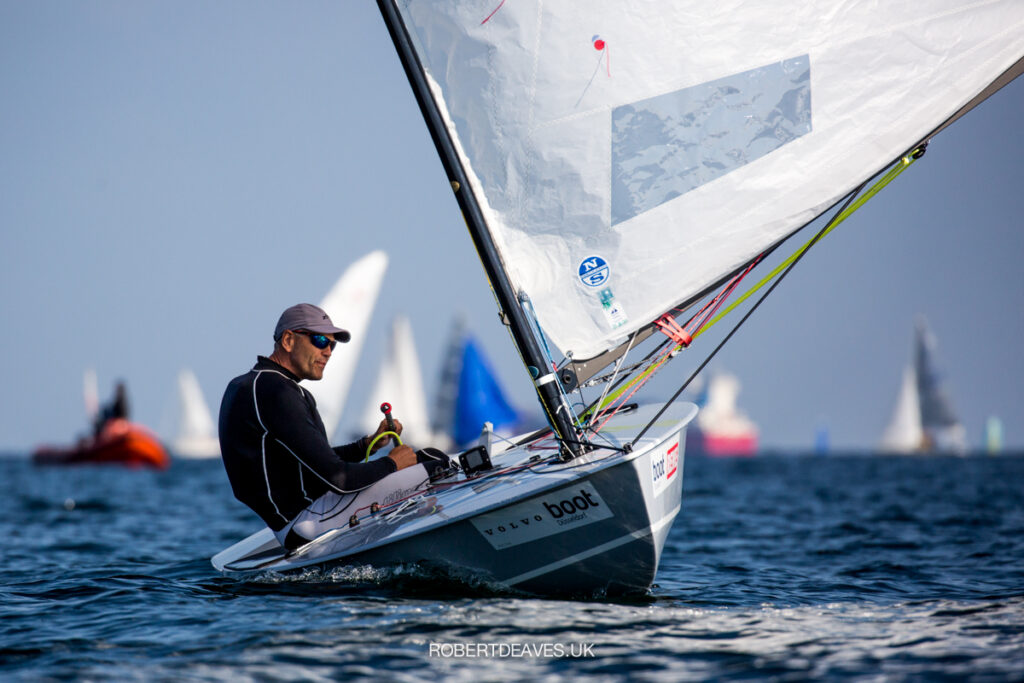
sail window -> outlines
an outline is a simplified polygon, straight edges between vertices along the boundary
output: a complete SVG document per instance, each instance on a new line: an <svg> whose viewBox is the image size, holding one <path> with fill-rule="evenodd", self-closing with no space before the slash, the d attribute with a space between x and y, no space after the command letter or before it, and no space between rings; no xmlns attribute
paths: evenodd
<svg viewBox="0 0 1024 683"><path fill-rule="evenodd" d="M812 123L809 54L801 56L614 108L611 119L611 149L612 169L611 216L613 225L628 220L737 169L810 132Z"/></svg>

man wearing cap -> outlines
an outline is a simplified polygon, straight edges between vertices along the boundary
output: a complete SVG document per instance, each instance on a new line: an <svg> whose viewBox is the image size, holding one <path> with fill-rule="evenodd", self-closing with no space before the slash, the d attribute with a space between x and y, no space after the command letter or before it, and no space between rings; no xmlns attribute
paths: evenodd
<svg viewBox="0 0 1024 683"><path fill-rule="evenodd" d="M222 401L219 418L219 435L223 460L235 497L255 511L269 526L283 545L291 550L340 523L357 510L352 501L361 492L393 497L422 487L429 479L428 469L420 463L436 466L431 455L414 452L408 445L397 445L387 457L363 463L368 448L375 437L389 430L386 421L382 421L376 433L347 445L332 448L312 394L299 384L299 380L320 380L337 342L349 342L350 332L335 326L325 311L311 304L299 304L284 310L274 331L274 352L268 357L259 356L253 369L229 382ZM374 444L373 451L383 447L391 437L384 437ZM395 419L395 431L401 434L401 423Z"/></svg>

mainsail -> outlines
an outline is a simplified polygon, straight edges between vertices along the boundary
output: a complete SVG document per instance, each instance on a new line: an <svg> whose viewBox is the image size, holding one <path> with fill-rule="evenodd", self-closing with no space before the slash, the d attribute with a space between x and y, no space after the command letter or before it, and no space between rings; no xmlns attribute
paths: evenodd
<svg viewBox="0 0 1024 683"><path fill-rule="evenodd" d="M594 356L707 287L806 223L929 134L1020 59L1024 4L1016 0L965 3L955 0L897 3L720 2L624 3L619 0L505 2L492 16L492 3L469 0L461 2L402 2L401 13L515 291L527 294L550 342L578 359Z"/></svg>
<svg viewBox="0 0 1024 683"><path fill-rule="evenodd" d="M927 0L915 3L761 1L624 3L619 0L486 2L479 0L444 2L378 0L514 335L557 432L564 438L571 430L557 421L566 404L551 387L552 348L577 361L607 352L666 313L689 304L828 209L1015 75L1023 63L1024 3L1019 0Z"/></svg>

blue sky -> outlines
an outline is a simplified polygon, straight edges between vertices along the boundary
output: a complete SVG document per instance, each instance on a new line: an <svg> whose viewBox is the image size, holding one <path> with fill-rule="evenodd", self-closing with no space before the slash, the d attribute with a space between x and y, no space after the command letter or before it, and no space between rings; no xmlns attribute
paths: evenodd
<svg viewBox="0 0 1024 683"><path fill-rule="evenodd" d="M448 326L464 313L516 403L531 408L533 392L503 327L424 124L374 3L0 2L0 316L5 322L0 342L5 391L0 392L0 450L24 451L41 442L66 443L86 427L81 388L84 369L96 368L103 397L124 377L137 420L158 428L171 408L175 375L182 366L194 368L211 406L217 406L224 384L271 350L271 331L282 308L299 301L318 301L349 263L376 248L388 250L391 262L348 408L362 409L358 387L372 381L392 316L401 312L412 319L428 391L434 392ZM1018 347L1024 337L1024 243L1020 161L1024 156L1024 83L1015 82L934 140L926 157L804 259L712 364L742 378L741 407L760 425L764 446L808 450L818 426L828 426L836 448L869 448L876 443L895 402L903 366L909 361L913 318L924 313L939 339L939 360L972 445L982 444L982 427L989 414L1002 418L1007 446L1024 449L1024 364ZM711 347L707 344L665 371L650 395L668 395Z"/></svg>

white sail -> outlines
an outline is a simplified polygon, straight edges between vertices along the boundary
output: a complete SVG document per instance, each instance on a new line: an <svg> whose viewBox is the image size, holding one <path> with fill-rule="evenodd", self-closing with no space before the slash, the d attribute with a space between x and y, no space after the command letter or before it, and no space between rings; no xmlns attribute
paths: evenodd
<svg viewBox="0 0 1024 683"><path fill-rule="evenodd" d="M219 457L220 450L216 426L195 374L190 369L183 369L178 373L177 381L179 418L177 430L170 444L170 449L175 456L186 458L202 458Z"/></svg>
<svg viewBox="0 0 1024 683"><path fill-rule="evenodd" d="M430 422L419 360L409 320L404 316L396 316L392 322L388 346L372 391L368 394L368 401L363 411L360 427L362 434L373 434L384 416L380 409L381 403L391 403L394 417L400 420L403 426L402 441L416 448L427 446L438 446Z"/></svg>
<svg viewBox="0 0 1024 683"><path fill-rule="evenodd" d="M997 455L1002 451L1003 445L1003 429L1001 420L996 416L989 416L986 421L985 426L985 434L986 452L990 455Z"/></svg>
<svg viewBox="0 0 1024 683"><path fill-rule="evenodd" d="M929 328L923 316L918 316L915 327L915 370L917 389L920 402L921 423L924 436L924 449L930 451L965 453L967 449L965 430L954 408L936 361L937 341Z"/></svg>
<svg viewBox="0 0 1024 683"><path fill-rule="evenodd" d="M304 382L305 387L313 394L329 438L335 436L344 409L352 378L367 332L371 315L377 299L388 261L387 254L378 250L367 255L350 265L320 303L335 324L351 332L351 340L346 344L337 346L320 381Z"/></svg>
<svg viewBox="0 0 1024 683"><path fill-rule="evenodd" d="M100 410L97 373L92 367L85 370L83 378L83 397L86 414L90 422L95 422Z"/></svg>
<svg viewBox="0 0 1024 683"><path fill-rule="evenodd" d="M919 450L923 442L923 432L922 428L916 376L913 368L908 366L904 370L902 381L896 404L889 422L883 433L879 446L880 451L894 453L909 453Z"/></svg>
<svg viewBox="0 0 1024 683"><path fill-rule="evenodd" d="M918 316L915 325L913 348L913 366L905 368L899 396L888 425L883 433L879 446L881 451L895 453L927 453L938 452L962 454L967 450L965 429L956 414L947 390L942 380L935 357L937 343L923 316Z"/></svg>
<svg viewBox="0 0 1024 683"><path fill-rule="evenodd" d="M617 0L464 2L399 2L398 6L512 287L531 300L548 340L578 359L592 357L694 295L809 221L936 129L1020 59L1024 50L1024 3L1019 0L924 0L914 3L829 1L624 2Z"/></svg>

